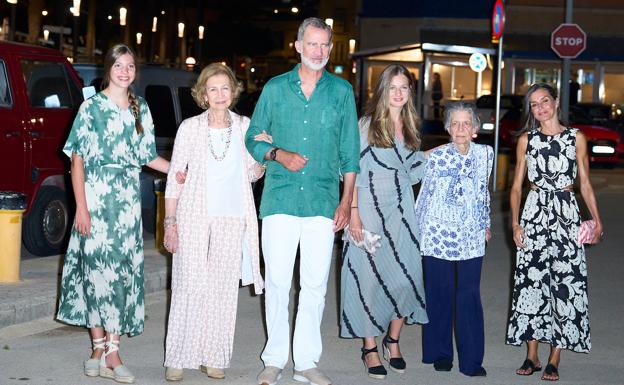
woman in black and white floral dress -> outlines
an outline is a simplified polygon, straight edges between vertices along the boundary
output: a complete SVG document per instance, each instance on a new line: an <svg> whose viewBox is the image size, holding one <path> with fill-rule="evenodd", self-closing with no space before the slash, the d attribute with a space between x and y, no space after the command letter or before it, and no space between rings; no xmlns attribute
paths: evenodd
<svg viewBox="0 0 624 385"><path fill-rule="evenodd" d="M551 344L550 355L542 379L552 381L559 380L558 369L561 349L587 353L591 348L588 313L587 280L587 267L583 245L578 243L578 229L581 222L578 205L573 190L573 184L578 172L581 194L596 224L592 234L591 243L598 243L603 232L593 188L590 184L586 137L579 129L565 127L560 119L559 100L555 89L549 85L541 83L532 85L526 94L523 132L518 141L516 170L510 197L514 243L518 247L512 305L512 310L507 333L507 343L515 346L527 342L527 358L516 373L520 375L530 375L542 368L538 355L538 342ZM531 184L520 221L519 216L522 186L526 173Z"/></svg>

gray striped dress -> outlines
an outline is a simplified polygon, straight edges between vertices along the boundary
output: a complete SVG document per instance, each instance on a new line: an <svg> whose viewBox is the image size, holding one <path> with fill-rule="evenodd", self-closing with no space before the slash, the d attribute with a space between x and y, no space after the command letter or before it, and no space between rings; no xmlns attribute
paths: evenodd
<svg viewBox="0 0 624 385"><path fill-rule="evenodd" d="M427 323L421 259L416 232L416 223L412 185L420 182L424 172L426 161L422 152L410 151L397 139L393 148L386 149L368 146L367 121L362 121L361 137L360 172L357 177L359 214L364 228L381 236L381 246L373 256L346 240L344 244L341 277L341 337L349 338L378 336L384 334L391 320L406 317L406 324Z"/></svg>

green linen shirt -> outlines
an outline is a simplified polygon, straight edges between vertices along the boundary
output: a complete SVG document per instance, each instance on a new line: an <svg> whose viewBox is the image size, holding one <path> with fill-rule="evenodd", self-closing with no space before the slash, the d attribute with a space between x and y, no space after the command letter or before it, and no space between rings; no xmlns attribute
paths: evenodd
<svg viewBox="0 0 624 385"><path fill-rule="evenodd" d="M262 199L260 207L260 218L275 214L286 214L300 217L321 216L333 219L339 200L339 179L341 174L359 171L359 133L353 91L351 85L343 79L324 71L309 99L302 92L298 64L293 70L273 78L265 85L254 112L245 140L248 151L258 162L267 163ZM289 151L298 153L308 158L307 164L298 172L291 172L277 162L264 160L264 156L274 146ZM273 144L254 140L254 136L265 131L273 137Z"/></svg>

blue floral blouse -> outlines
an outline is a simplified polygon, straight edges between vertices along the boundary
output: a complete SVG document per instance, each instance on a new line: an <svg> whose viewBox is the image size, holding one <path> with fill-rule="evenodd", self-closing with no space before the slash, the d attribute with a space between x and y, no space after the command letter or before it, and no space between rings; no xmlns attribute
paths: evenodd
<svg viewBox="0 0 624 385"><path fill-rule="evenodd" d="M485 232L490 226L490 198L488 183L493 163L493 149L489 146L471 143L468 153L464 155L459 152L453 144L449 143L433 151L428 158L425 174L415 208L420 239L421 255L456 261L485 256Z"/></svg>

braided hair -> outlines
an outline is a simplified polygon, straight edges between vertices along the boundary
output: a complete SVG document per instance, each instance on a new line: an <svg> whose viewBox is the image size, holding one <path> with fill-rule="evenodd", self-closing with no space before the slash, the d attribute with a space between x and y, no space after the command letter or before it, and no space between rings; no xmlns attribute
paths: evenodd
<svg viewBox="0 0 624 385"><path fill-rule="evenodd" d="M125 54L129 54L135 60L136 57L133 51L126 44L118 44L109 49L104 60L104 75L102 80L101 89L106 89L110 83L110 73L113 66L118 59ZM137 97L130 88L128 90L128 97L130 105L129 107L135 119L135 129L138 134L142 134L144 131L143 127L141 123L139 102Z"/></svg>

